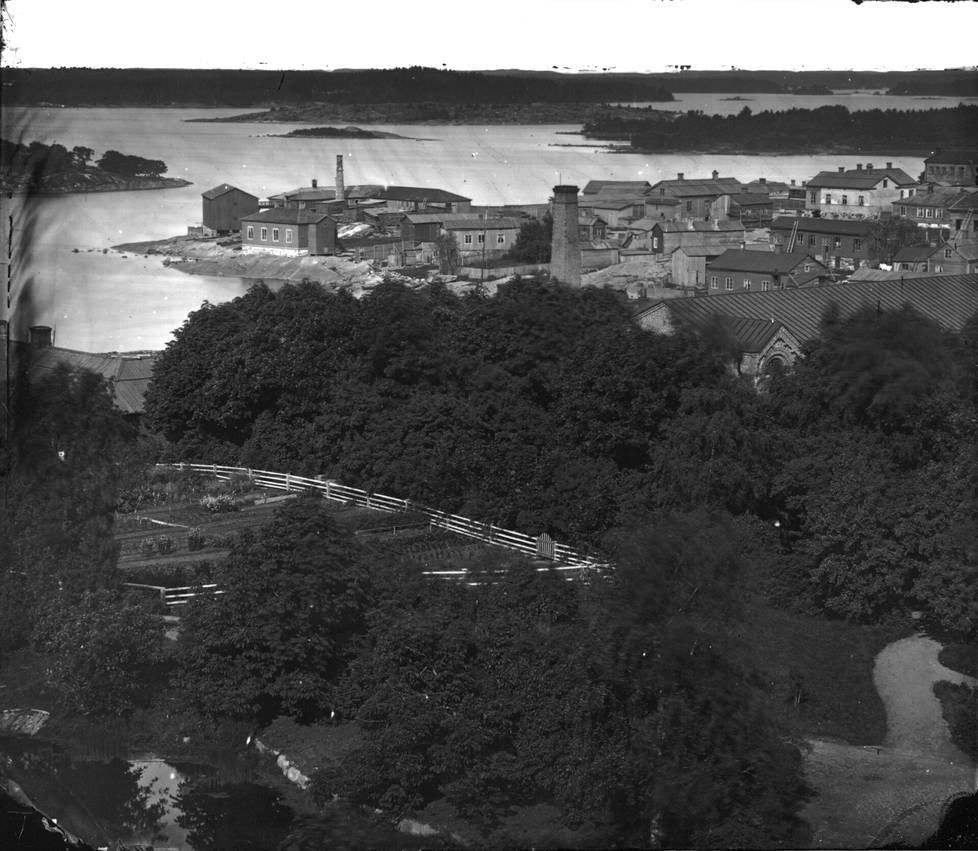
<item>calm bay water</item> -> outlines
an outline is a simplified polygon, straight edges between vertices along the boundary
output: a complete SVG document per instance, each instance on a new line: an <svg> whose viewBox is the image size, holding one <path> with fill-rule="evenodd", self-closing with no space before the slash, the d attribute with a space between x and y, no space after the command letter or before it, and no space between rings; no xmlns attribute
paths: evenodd
<svg viewBox="0 0 978 851"><path fill-rule="evenodd" d="M855 157L671 155L612 154L574 134L578 126L387 125L377 128L428 141L283 139L272 137L301 125L187 123L188 118L229 116L237 110L167 109L10 109L3 112L3 138L92 147L98 156L109 148L167 162L170 175L192 181L193 185L178 189L41 198L26 205L22 199L2 199L2 215L13 219L11 310L3 309L19 337L31 323L53 325L56 345L90 351L161 349L188 314L206 300L217 303L243 293L249 284L238 279L191 276L162 267L159 258L127 257L102 250L116 244L175 236L201 219L201 191L227 181L260 197L310 183L312 177L331 187L336 154L343 154L347 182L441 187L472 198L477 203L545 202L556 182L583 184L592 179L659 180L684 172L688 179L713 172L742 179L806 180L820 170L854 162ZM746 95L751 101L721 101L730 95L684 95L678 106L717 112L720 102L737 112L746 104L756 111L806 105L813 98L839 103L910 107L919 101L923 109L954 101L840 95L835 98ZM891 156L884 151L861 155L860 160L890 161L915 176L923 169L920 158Z"/></svg>

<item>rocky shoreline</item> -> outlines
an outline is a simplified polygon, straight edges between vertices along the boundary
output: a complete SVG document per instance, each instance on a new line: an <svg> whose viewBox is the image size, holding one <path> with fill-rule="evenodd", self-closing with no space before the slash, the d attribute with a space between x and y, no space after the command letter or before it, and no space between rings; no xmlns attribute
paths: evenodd
<svg viewBox="0 0 978 851"><path fill-rule="evenodd" d="M178 178L148 177L125 178L105 172L86 171L75 173L64 173L46 178L38 185L31 185L30 179L25 177L15 178L6 175L0 178L0 192L16 195L43 195L48 196L102 192L154 190L180 188L192 185L192 182Z"/></svg>

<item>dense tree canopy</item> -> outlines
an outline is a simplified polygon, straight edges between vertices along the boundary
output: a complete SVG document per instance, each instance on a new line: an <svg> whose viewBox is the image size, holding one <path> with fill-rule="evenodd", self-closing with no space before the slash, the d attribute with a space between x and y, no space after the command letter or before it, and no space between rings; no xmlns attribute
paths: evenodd
<svg viewBox="0 0 978 851"><path fill-rule="evenodd" d="M190 701L209 714L269 718L280 712L300 716L320 713L330 705L330 684L344 668L352 641L358 633L368 595L367 579L356 544L337 530L318 497L306 496L282 508L272 524L239 541L215 578L224 592L219 596L201 596L192 602L183 621L179 681Z"/></svg>

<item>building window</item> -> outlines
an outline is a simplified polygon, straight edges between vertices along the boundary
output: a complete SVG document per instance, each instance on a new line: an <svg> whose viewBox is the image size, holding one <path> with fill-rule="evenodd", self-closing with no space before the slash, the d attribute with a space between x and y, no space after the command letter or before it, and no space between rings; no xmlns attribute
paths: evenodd
<svg viewBox="0 0 978 851"><path fill-rule="evenodd" d="M767 280L762 280L761 283L761 291L768 291L770 286L770 282Z"/></svg>
<svg viewBox="0 0 978 851"><path fill-rule="evenodd" d="M751 281L750 279L744 279L743 286L744 291L750 291L752 286Z"/></svg>
<svg viewBox="0 0 978 851"><path fill-rule="evenodd" d="M808 238L808 242L809 246L814 247L816 246L817 242L816 236L812 235L811 234Z"/></svg>
<svg viewBox="0 0 978 851"><path fill-rule="evenodd" d="M279 228L272 228L272 242L279 242L280 233Z"/></svg>
<svg viewBox="0 0 978 851"><path fill-rule="evenodd" d="M842 242L841 237L835 237L834 240L834 247L838 249L839 248L841 248Z"/></svg>
<svg viewBox="0 0 978 851"><path fill-rule="evenodd" d="M832 202L832 197L831 193L827 193L825 196L825 203L827 204L831 204Z"/></svg>
<svg viewBox="0 0 978 851"><path fill-rule="evenodd" d="M885 189L888 188L889 182L888 184L888 179L884 178L882 183L882 187Z"/></svg>
<svg viewBox="0 0 978 851"><path fill-rule="evenodd" d="M862 250L863 246L863 240L859 238L854 238L854 251L857 252Z"/></svg>
<svg viewBox="0 0 978 851"><path fill-rule="evenodd" d="M938 273L943 271L943 267L941 265L937 265L934 267L934 271Z"/></svg>
<svg viewBox="0 0 978 851"><path fill-rule="evenodd" d="M733 290L733 281L732 277L727 276L729 277L725 277L725 290Z"/></svg>
<svg viewBox="0 0 978 851"><path fill-rule="evenodd" d="M685 204L685 208L687 212L693 211L692 210L692 201L686 201Z"/></svg>
<svg viewBox="0 0 978 851"><path fill-rule="evenodd" d="M924 211L924 217L927 218L932 218L933 212L933 208L925 208Z"/></svg>
<svg viewBox="0 0 978 851"><path fill-rule="evenodd" d="M857 200L858 206L864 206L865 204L865 198L863 195L859 195Z"/></svg>
<svg viewBox="0 0 978 851"><path fill-rule="evenodd" d="M293 239L293 231L291 228L287 228L285 232L285 242L288 244L292 243Z"/></svg>
<svg viewBox="0 0 978 851"><path fill-rule="evenodd" d="M506 240L505 239L505 235L501 233L496 235L496 245L504 245Z"/></svg>
<svg viewBox="0 0 978 851"><path fill-rule="evenodd" d="M907 263L901 263L901 269L904 270L909 270L911 266Z"/></svg>
<svg viewBox="0 0 978 851"><path fill-rule="evenodd" d="M779 279L778 284L778 289L783 290L785 287L784 281Z"/></svg>
<svg viewBox="0 0 978 851"><path fill-rule="evenodd" d="M472 245L473 243L472 234L466 233L463 237L463 245Z"/></svg>
<svg viewBox="0 0 978 851"><path fill-rule="evenodd" d="M254 239L254 227L250 225L247 228L247 239L252 240Z"/></svg>
<svg viewBox="0 0 978 851"><path fill-rule="evenodd" d="M848 205L848 196L844 193L841 198L841 204L844 206Z"/></svg>
<svg viewBox="0 0 978 851"><path fill-rule="evenodd" d="M658 236L654 236L652 241L652 245L654 251L659 249L659 238Z"/></svg>
<svg viewBox="0 0 978 851"><path fill-rule="evenodd" d="M830 249L830 244L828 240L823 240L823 253L828 254Z"/></svg>
<svg viewBox="0 0 978 851"><path fill-rule="evenodd" d="M907 207L905 206L900 206L900 215L902 216L906 216L907 214Z"/></svg>
<svg viewBox="0 0 978 851"><path fill-rule="evenodd" d="M943 255L945 259L951 259L952 255L952 249L948 248L945 248L944 251Z"/></svg>
<svg viewBox="0 0 978 851"><path fill-rule="evenodd" d="M928 272L929 270L929 265L927 261L923 261L921 271L924 272Z"/></svg>
<svg viewBox="0 0 978 851"><path fill-rule="evenodd" d="M811 193L810 191L810 202L814 204L818 202L818 194L816 191L812 191Z"/></svg>
<svg viewBox="0 0 978 851"><path fill-rule="evenodd" d="M812 271L810 270L812 269L811 264L804 264L803 269L803 271L807 273Z"/></svg>
<svg viewBox="0 0 978 851"><path fill-rule="evenodd" d="M719 276L713 275L711 278L711 289L718 289L719 281Z"/></svg>
<svg viewBox="0 0 978 851"><path fill-rule="evenodd" d="M261 241L267 241L267 227L261 227L260 232L260 237Z"/></svg>
<svg viewBox="0 0 978 851"><path fill-rule="evenodd" d="M477 241L480 245L485 243L485 235L484 233L480 233L478 234L477 235Z"/></svg>

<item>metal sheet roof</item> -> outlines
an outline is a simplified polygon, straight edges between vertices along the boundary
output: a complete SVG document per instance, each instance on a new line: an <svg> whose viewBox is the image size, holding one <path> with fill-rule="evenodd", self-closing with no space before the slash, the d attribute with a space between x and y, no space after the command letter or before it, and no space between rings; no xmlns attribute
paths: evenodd
<svg viewBox="0 0 978 851"><path fill-rule="evenodd" d="M144 408L144 399L158 353L108 354L91 353L54 347L37 348L31 347L31 378L37 378L63 365L73 370L85 370L97 373L109 381L115 405L125 413L141 413Z"/></svg>
<svg viewBox="0 0 978 851"><path fill-rule="evenodd" d="M859 220L824 218L784 216L775 218L770 227L774 230L790 232L797 221L799 233L811 233L867 237L873 229L874 222L870 220Z"/></svg>
<svg viewBox="0 0 978 851"><path fill-rule="evenodd" d="M241 222L255 223L286 224L299 225L317 223L330 217L328 213L313 212L305 209L283 208L270 208L242 217Z"/></svg>
<svg viewBox="0 0 978 851"><path fill-rule="evenodd" d="M824 268L824 266L804 252L778 253L767 251L756 251L740 249L728 249L710 264L709 270L753 272L776 275L787 274L803 263L809 263Z"/></svg>
<svg viewBox="0 0 978 851"><path fill-rule="evenodd" d="M256 199L258 198L230 184L225 183L201 193L203 198L210 200L213 200L231 191L239 191Z"/></svg>
<svg viewBox="0 0 978 851"><path fill-rule="evenodd" d="M678 198L689 197L716 196L740 192L743 184L737 178L718 178L714 179L675 179L658 181L650 190L650 197L660 193Z"/></svg>
<svg viewBox="0 0 978 851"><path fill-rule="evenodd" d="M917 184L916 180L908 175L904 170L897 168L884 168L882 169L852 169L841 172L824 171L819 173L807 182L807 188L837 188L870 189L874 187L884 178L889 178L896 186L903 186Z"/></svg>
<svg viewBox="0 0 978 851"><path fill-rule="evenodd" d="M462 202L471 201L470 198L452 193L442 189L404 186L388 186L372 197L380 198L385 200L412 201L435 203Z"/></svg>
<svg viewBox="0 0 978 851"><path fill-rule="evenodd" d="M957 149L937 152L929 157L924 159L924 164L952 164L971 165L978 164L978 149Z"/></svg>
<svg viewBox="0 0 978 851"><path fill-rule="evenodd" d="M666 308L677 319L696 323L716 315L779 321L802 342L818 337L823 316L830 305L836 305L843 318L850 316L866 306L895 311L907 305L949 330L959 331L978 310L978 274L916 276L884 281L867 281L816 287L768 291L735 292L725 294L665 300L650 307L638 314L638 318L655 310Z"/></svg>

